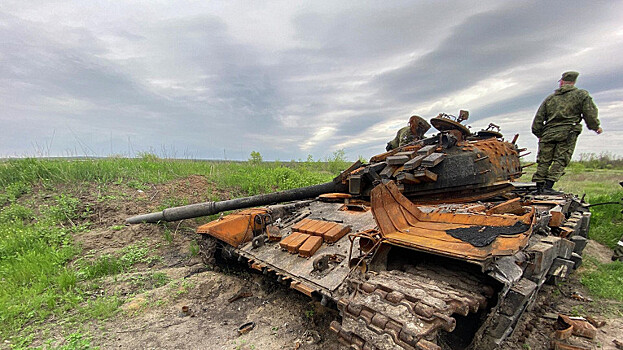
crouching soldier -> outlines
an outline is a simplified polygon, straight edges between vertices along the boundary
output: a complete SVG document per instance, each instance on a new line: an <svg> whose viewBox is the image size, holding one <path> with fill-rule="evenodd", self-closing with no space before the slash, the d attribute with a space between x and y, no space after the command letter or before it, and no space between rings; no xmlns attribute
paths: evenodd
<svg viewBox="0 0 623 350"><path fill-rule="evenodd" d="M409 125L402 128L398 131L395 138L387 143L386 151L401 147L411 142L420 140L424 138L424 134L432 127L426 120L419 116L414 115L409 118Z"/></svg>

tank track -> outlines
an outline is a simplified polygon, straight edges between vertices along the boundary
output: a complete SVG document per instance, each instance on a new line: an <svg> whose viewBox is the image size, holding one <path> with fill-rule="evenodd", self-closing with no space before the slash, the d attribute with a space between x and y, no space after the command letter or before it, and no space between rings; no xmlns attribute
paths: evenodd
<svg viewBox="0 0 623 350"><path fill-rule="evenodd" d="M456 326L456 319L451 315L456 314L466 316L470 313L475 313L487 306L488 299L494 291L472 275L462 274L437 266L409 267L406 272L397 270L368 273L368 280L348 279L355 291L349 296L338 300L338 307L342 315L342 325L336 321L331 322L331 329L337 333L340 342L351 349L364 350L414 349L429 350L442 348L436 342L438 330L453 331Z"/></svg>
<svg viewBox="0 0 623 350"><path fill-rule="evenodd" d="M197 242L200 248L200 256L204 264L208 266L212 267L216 264L216 260L215 255L217 248L218 244L218 240L211 236L205 234L201 234L197 240Z"/></svg>

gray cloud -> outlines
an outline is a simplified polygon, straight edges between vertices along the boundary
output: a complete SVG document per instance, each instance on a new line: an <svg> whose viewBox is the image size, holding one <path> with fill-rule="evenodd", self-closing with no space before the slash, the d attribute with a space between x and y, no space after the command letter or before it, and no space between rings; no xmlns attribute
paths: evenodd
<svg viewBox="0 0 623 350"><path fill-rule="evenodd" d="M563 6L555 6L541 2L520 2L469 17L453 29L451 35L440 43L434 51L414 60L403 67L381 75L371 83L382 86L387 98L395 98L402 102L415 102L453 93L471 85L487 77L521 65L534 64L552 57L571 54L583 48L572 39L576 36L581 37L583 32L600 23L611 4L604 2L588 3L570 2ZM581 15L582 21L569 20Z"/></svg>
<svg viewBox="0 0 623 350"><path fill-rule="evenodd" d="M386 3L317 3L299 6L284 2L279 13L269 4L230 3L217 9L208 4L122 4L117 11L65 2L35 7L22 2L8 3L0 17L0 156L32 154L44 148L53 155L81 152L102 155L150 150L167 155L246 159L251 150L259 150L266 159L304 159L309 152L318 158L330 155L337 147L345 147L349 157L379 153L395 132L390 126L403 126L414 109L421 108L431 116L439 112L456 113L458 108L470 109L474 125L502 115L525 115L525 121L513 124L511 131L528 132L531 117L542 99L551 92L562 69L582 70L579 85L598 95L597 103L613 107L620 95L612 92L622 88L621 67L606 60L620 53L623 29L617 28L622 6L605 2L565 2L563 7L545 3L453 2L402 2ZM468 100L464 95L483 88L488 79L518 84L501 90L486 88ZM603 117L606 121L620 120L608 106ZM276 14L270 21L250 14ZM596 51L578 56L585 47ZM581 15L582 21L568 21Z"/></svg>

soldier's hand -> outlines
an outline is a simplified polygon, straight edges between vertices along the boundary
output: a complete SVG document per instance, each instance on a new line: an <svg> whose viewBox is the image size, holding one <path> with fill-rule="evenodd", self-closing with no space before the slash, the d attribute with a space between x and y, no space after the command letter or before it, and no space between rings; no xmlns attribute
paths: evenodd
<svg viewBox="0 0 623 350"><path fill-rule="evenodd" d="M597 134L601 134L603 131L604 130L600 127L595 131Z"/></svg>

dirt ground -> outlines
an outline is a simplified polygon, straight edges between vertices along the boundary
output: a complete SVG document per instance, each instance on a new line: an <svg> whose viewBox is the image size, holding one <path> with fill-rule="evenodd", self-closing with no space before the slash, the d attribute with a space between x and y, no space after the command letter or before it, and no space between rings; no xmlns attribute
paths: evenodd
<svg viewBox="0 0 623 350"><path fill-rule="evenodd" d="M236 263L232 265L220 264L217 272L208 270L197 255L195 243L197 220L186 220L163 226L147 224L125 226L124 221L129 216L158 210L159 203L181 205L217 198L222 200L230 198L230 192L219 191L202 176L192 176L181 180L143 190L137 190L121 185L112 185L104 189L96 187L81 189L77 195L83 203L88 203L93 213L90 219L93 229L75 236L85 252L93 255L112 254L129 245L140 242L161 259L153 263L136 265L132 272L107 278L101 283L100 295L117 295L125 300L120 312L113 318L103 322L95 322L91 325L92 345L105 349L121 348L126 349L340 349L336 336L328 330L330 322L338 317L337 311L325 308L305 296ZM246 333L239 334L239 327L251 321L254 327ZM231 302L229 299L242 292L247 292L251 295ZM160 286L157 276L164 276L169 283Z"/></svg>
<svg viewBox="0 0 623 350"><path fill-rule="evenodd" d="M512 336L507 340L502 348L515 350L536 349L551 349L552 336L555 331L557 314L563 314L571 316L591 317L598 321L604 321L605 325L598 328L595 339L591 340L574 335L563 343L589 349L617 349L612 340L623 341L623 318L616 309L621 310L621 303L603 301L595 302L590 299L588 291L580 282L577 271L567 280L555 286L545 284L539 295L537 300L529 311L522 318ZM584 256L592 256L602 263L608 263L612 254L612 250L590 239L583 253ZM573 297L577 294L581 297ZM579 272L583 269L581 265Z"/></svg>
<svg viewBox="0 0 623 350"><path fill-rule="evenodd" d="M215 186L200 176L192 176L185 179L139 191L123 185L111 185L105 189L95 186L80 189L76 195L91 207L92 230L75 235L84 252L95 256L116 252L129 245L141 242L150 248L160 259L149 264L138 264L132 272L105 279L96 295L116 295L124 300L120 313L105 321L95 321L88 326L92 337L90 344L107 349L345 349L329 329L329 322L340 317L338 312L322 306L303 295L238 264L220 264L218 270L208 271L197 256L194 230L200 222L188 220L163 226L144 224L126 227L123 222L127 217L157 210L160 203L169 203L174 199L180 204L199 202L217 198L226 199L231 195L225 191L217 191ZM545 286L533 308L524 316L513 335L502 347L506 349L549 349L555 320L550 316L561 313L576 315L578 311L606 321L606 325L598 330L597 340L582 343L590 348L615 349L612 340L616 337L623 341L622 331L623 318L614 318L601 303L576 300L570 297L572 292L588 295L575 274L571 280L558 287ZM585 252L600 259L609 259L609 249L591 241ZM251 321L254 328L243 334L238 333L239 327ZM249 296L230 302L230 298L247 291ZM41 346L43 338L33 344ZM160 283L164 275L167 283Z"/></svg>

